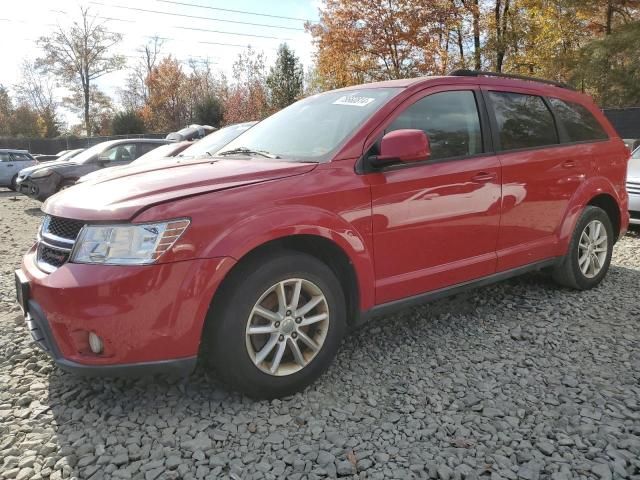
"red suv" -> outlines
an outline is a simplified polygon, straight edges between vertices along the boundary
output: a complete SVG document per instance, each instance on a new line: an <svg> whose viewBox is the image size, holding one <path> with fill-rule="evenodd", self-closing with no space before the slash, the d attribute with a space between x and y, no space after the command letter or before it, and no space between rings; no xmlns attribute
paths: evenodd
<svg viewBox="0 0 640 480"><path fill-rule="evenodd" d="M43 204L45 215L36 245L27 253L16 276L18 296L34 339L66 370L93 375L191 371L199 357L232 387L258 398L288 395L308 385L326 369L348 329L374 316L547 266L559 284L585 290L598 285L608 271L613 245L626 230L628 219L625 177L629 152L606 119L588 97L560 85L465 71L446 76L394 81L351 87L306 98L261 122L213 155L142 165L64 190Z"/></svg>

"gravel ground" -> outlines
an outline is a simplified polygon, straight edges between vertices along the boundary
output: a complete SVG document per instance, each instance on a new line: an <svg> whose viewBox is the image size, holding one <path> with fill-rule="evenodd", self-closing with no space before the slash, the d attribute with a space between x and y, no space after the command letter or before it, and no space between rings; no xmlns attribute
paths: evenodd
<svg viewBox="0 0 640 480"><path fill-rule="evenodd" d="M0 284L0 477L9 479L110 478L135 479L220 478L429 478L447 480L501 479L640 479L640 295L640 236L628 235L616 246L612 269L599 289L582 293L557 289L544 275L534 274L375 321L347 338L331 370L305 392L283 400L256 402L219 388L200 370L185 381L80 379L57 370L31 342L13 300L13 270L33 239L40 216L36 202L0 192L1 271Z"/></svg>

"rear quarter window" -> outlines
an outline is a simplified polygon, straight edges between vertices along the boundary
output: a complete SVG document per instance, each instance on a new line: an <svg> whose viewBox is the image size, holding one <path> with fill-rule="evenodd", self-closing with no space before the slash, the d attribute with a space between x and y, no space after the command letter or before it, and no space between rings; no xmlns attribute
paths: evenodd
<svg viewBox="0 0 640 480"><path fill-rule="evenodd" d="M540 96L508 92L501 92L491 91L489 96L499 132L500 147L501 151L548 146L560 143L552 113Z"/></svg>
<svg viewBox="0 0 640 480"><path fill-rule="evenodd" d="M565 129L569 142L578 142L604 140L608 139L608 135L602 126L589 110L584 106L574 102L570 102L550 97L549 101L559 121Z"/></svg>

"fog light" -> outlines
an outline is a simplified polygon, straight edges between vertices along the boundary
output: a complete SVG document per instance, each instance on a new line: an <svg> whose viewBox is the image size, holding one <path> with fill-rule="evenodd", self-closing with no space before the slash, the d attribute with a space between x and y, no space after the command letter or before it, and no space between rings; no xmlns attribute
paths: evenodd
<svg viewBox="0 0 640 480"><path fill-rule="evenodd" d="M101 339L98 335L93 332L89 332L89 336L88 337L89 341L89 345L91 349L92 352L96 354L102 353L103 349L103 343Z"/></svg>

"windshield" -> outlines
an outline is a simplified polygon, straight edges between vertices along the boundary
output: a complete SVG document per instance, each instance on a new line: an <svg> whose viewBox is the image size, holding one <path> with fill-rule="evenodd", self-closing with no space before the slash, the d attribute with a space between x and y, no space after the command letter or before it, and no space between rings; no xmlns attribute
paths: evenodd
<svg viewBox="0 0 640 480"><path fill-rule="evenodd" d="M107 148L112 144L109 142L103 142L98 144L91 147L75 156L73 159L75 163L83 164L91 160L94 156L99 154L103 152Z"/></svg>
<svg viewBox="0 0 640 480"><path fill-rule="evenodd" d="M169 144L162 145L146 153L135 160L132 164L138 164L143 163L161 158L167 157L171 157L177 147L173 142Z"/></svg>
<svg viewBox="0 0 640 480"><path fill-rule="evenodd" d="M57 160L60 161L66 161L78 155L81 150L71 150L66 153L58 158Z"/></svg>
<svg viewBox="0 0 640 480"><path fill-rule="evenodd" d="M208 153L212 154L216 152L257 123L258 122L248 122L228 126L212 133L206 136L182 152L179 156L182 157L193 157L207 154Z"/></svg>
<svg viewBox="0 0 640 480"><path fill-rule="evenodd" d="M269 117L244 133L220 150L218 154L237 149L245 149L257 152L265 152L286 159L316 162L327 161L331 156L354 131L377 110L402 89L396 88L371 88L365 89L329 92L317 95L301 100Z"/></svg>

